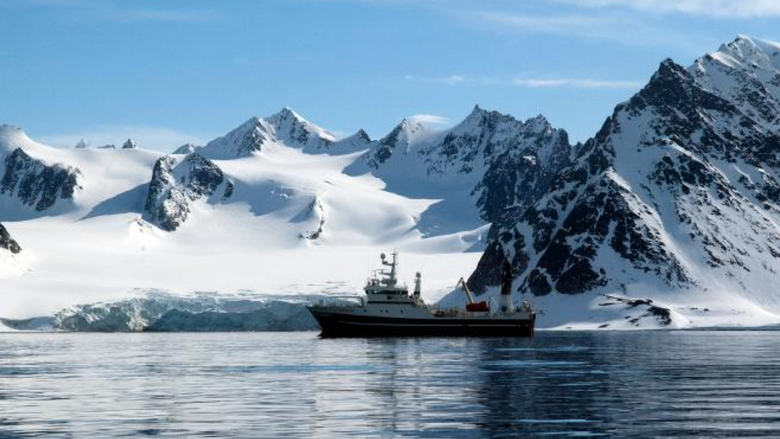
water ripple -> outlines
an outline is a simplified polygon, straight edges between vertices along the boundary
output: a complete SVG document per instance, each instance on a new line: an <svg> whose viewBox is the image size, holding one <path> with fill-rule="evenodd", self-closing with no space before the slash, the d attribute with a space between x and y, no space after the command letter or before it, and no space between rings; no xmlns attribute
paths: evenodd
<svg viewBox="0 0 780 439"><path fill-rule="evenodd" d="M329 438L346 437L373 438L403 437L442 438L586 437L646 438L659 437L705 438L780 437L780 363L776 359L780 343L775 331L685 331L675 332L589 333L542 333L531 339L432 339L320 340L312 333L199 334L3 334L0 338L0 439L23 438L189 437L210 438Z"/></svg>

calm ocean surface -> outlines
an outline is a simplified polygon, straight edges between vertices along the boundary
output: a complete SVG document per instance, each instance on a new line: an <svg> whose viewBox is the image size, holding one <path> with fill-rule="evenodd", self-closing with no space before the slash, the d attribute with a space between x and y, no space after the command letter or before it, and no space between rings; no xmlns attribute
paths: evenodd
<svg viewBox="0 0 780 439"><path fill-rule="evenodd" d="M543 332L530 339L393 339L319 340L315 333L126 334L0 334L0 438L28 438L198 437L265 438L417 437L434 438L573 437L780 437L780 331L680 331L619 333Z"/></svg>

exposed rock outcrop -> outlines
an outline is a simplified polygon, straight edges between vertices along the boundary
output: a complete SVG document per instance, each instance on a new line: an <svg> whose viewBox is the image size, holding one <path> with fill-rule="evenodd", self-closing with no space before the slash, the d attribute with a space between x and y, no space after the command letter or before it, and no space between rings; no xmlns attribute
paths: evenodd
<svg viewBox="0 0 780 439"><path fill-rule="evenodd" d="M198 199L210 197L225 180L222 170L210 160L197 153L192 153L181 161L172 156L161 157L155 164L145 205L145 218L166 231L174 231L185 222L190 212L190 204ZM222 197L229 197L233 190L233 183L228 183Z"/></svg>
<svg viewBox="0 0 780 439"><path fill-rule="evenodd" d="M58 164L48 165L41 161L30 156L22 148L17 148L4 158L4 170L0 184L0 193L18 199L21 204L34 207L36 211L44 211L52 207L60 200L73 200L76 191L81 189L78 180L80 172L77 168Z"/></svg>
<svg viewBox="0 0 780 439"><path fill-rule="evenodd" d="M9 251L13 254L17 254L21 252L21 247L10 235L6 228L0 223L0 249L4 249Z"/></svg>

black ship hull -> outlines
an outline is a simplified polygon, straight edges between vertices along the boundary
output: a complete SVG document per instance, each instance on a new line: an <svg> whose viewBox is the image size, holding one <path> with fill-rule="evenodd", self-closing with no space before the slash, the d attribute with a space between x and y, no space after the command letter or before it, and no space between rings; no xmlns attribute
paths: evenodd
<svg viewBox="0 0 780 439"><path fill-rule="evenodd" d="M321 337L417 337L421 336L444 337L525 337L534 335L535 314L531 314L530 318L526 319L492 317L488 318L448 317L435 317L423 319L417 319L353 315L320 311L310 308L311 312L322 328Z"/></svg>

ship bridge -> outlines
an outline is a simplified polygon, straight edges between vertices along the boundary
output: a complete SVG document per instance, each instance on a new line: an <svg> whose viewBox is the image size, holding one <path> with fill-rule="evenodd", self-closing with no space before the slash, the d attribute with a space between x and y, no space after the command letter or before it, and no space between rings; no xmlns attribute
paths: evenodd
<svg viewBox="0 0 780 439"><path fill-rule="evenodd" d="M415 298L409 295L409 291L407 285L399 285L397 279L398 253L394 251L391 255L393 260L388 261L386 256L383 252L380 257L383 265L388 268L374 270L364 289L368 298L368 303L416 303ZM418 272L416 280L416 285L420 284L420 276ZM419 295L418 293L419 289L415 287L415 295Z"/></svg>

